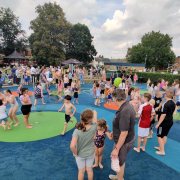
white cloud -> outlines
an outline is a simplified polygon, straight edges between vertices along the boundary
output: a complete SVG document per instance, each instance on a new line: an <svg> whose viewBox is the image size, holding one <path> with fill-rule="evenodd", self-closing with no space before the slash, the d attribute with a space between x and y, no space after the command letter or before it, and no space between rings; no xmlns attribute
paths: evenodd
<svg viewBox="0 0 180 180"><path fill-rule="evenodd" d="M98 0L56 0L57 4L58 4L62 7L66 17L68 21L74 24L79 22L87 25L90 29L91 33L94 37L94 41L93 43L98 53L104 55L104 57L123 58L126 56L127 48L140 42L141 38L144 34L153 31L151 30L158 31L162 33L168 33L173 39L173 47L176 55L180 55L180 33L179 29L180 25L180 0L153 0L149 1L141 0L123 0L121 5L115 3L119 3L119 1L114 1L108 0L104 3L106 1ZM7 1L0 0L1 6L6 7L10 7L23 23L23 29L25 29L29 35L31 32L29 29L30 21L34 19L37 15L35 12L35 7L40 4L41 5L48 1L44 0L18 0L14 1L10 0L5 0ZM50 2L54 2L54 0L50 0Z"/></svg>

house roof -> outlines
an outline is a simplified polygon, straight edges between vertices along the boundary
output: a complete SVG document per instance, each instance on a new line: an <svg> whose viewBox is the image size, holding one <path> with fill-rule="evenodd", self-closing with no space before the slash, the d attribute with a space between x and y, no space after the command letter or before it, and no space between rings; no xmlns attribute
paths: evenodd
<svg viewBox="0 0 180 180"><path fill-rule="evenodd" d="M96 58L94 59L98 62L112 62L108 59L110 58Z"/></svg>

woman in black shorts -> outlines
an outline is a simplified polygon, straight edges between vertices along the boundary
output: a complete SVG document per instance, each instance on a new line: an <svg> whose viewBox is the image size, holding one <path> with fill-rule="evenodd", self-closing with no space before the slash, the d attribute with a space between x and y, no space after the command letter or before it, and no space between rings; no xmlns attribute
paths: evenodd
<svg viewBox="0 0 180 180"><path fill-rule="evenodd" d="M22 88L22 95L20 96L20 100L22 104L21 110L24 118L23 120L25 125L27 129L29 129L33 128L33 125L29 124L28 120L30 115L32 104L29 96L28 95L28 88Z"/></svg>

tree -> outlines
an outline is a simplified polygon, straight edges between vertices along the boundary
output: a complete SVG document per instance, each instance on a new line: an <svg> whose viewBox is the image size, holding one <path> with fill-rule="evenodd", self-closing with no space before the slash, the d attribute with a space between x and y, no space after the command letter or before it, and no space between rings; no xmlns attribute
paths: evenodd
<svg viewBox="0 0 180 180"><path fill-rule="evenodd" d="M6 56L11 54L15 49L19 52L22 51L20 52L26 51L28 41L25 35L25 31L23 30L22 29L20 21L19 23L19 18L15 16L13 12L8 8L2 8L1 6L0 11L0 27L2 31L3 39L2 37L2 42L0 45L0 52L5 54Z"/></svg>
<svg viewBox="0 0 180 180"><path fill-rule="evenodd" d="M69 32L72 25L66 20L65 15L61 7L55 3L45 3L43 6L39 5L36 7L36 11L38 14L37 18L30 22L30 28L34 31L29 38L30 47L32 51L33 55L35 55L37 60L37 63L40 64L53 65L57 65L61 61L65 60L65 49L68 43L69 39Z"/></svg>
<svg viewBox="0 0 180 180"><path fill-rule="evenodd" d="M126 57L127 62L130 62L131 54L132 48L129 48L128 46Z"/></svg>
<svg viewBox="0 0 180 180"><path fill-rule="evenodd" d="M93 59L93 55L94 57L97 53L95 48L93 44L92 46L93 37L90 32L87 26L83 24L77 23L79 24L76 24L71 28L70 33L69 43L68 43L66 55L67 59L72 58L78 59L80 61L85 63L86 64L92 61Z"/></svg>
<svg viewBox="0 0 180 180"><path fill-rule="evenodd" d="M127 52L126 58L128 58L128 61L132 63L145 63L146 60L146 67L150 68L153 67L167 67L168 65L168 63L173 64L176 58L176 57L173 51L171 50L172 46L172 39L174 39L167 34L165 34L165 35L159 32L156 32L152 31L152 32L145 34L141 39L141 43L137 44L139 45L132 46L132 48L129 48Z"/></svg>

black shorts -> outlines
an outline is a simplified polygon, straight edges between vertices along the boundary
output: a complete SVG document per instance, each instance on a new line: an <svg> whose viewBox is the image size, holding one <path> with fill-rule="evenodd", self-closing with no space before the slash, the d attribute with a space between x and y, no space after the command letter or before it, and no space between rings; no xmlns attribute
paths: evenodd
<svg viewBox="0 0 180 180"><path fill-rule="evenodd" d="M58 84L58 79L56 79L56 84Z"/></svg>
<svg viewBox="0 0 180 180"><path fill-rule="evenodd" d="M78 98L78 92L74 92L74 98Z"/></svg>
<svg viewBox="0 0 180 180"><path fill-rule="evenodd" d="M68 123L69 122L71 118L70 115L66 115L65 113L65 122Z"/></svg>
<svg viewBox="0 0 180 180"><path fill-rule="evenodd" d="M69 83L64 83L64 88L67 88L68 84Z"/></svg>
<svg viewBox="0 0 180 180"><path fill-rule="evenodd" d="M153 119L150 124L150 130L154 129L153 128L155 123L155 119Z"/></svg>
<svg viewBox="0 0 180 180"><path fill-rule="evenodd" d="M123 145L119 151L118 158L119 156L119 165L122 166L125 162L126 161L128 152L134 147L136 137L134 136L133 140L132 140L129 142L125 144L123 144ZM114 147L113 150L116 146L116 144L114 144Z"/></svg>
<svg viewBox="0 0 180 180"><path fill-rule="evenodd" d="M23 115L28 115L31 111L32 104L28 105L22 105L21 110Z"/></svg>
<svg viewBox="0 0 180 180"><path fill-rule="evenodd" d="M163 137L168 135L169 131L171 128L173 124L173 122L169 123L160 123L162 124L158 127L157 132L157 137L159 137L163 138Z"/></svg>
<svg viewBox="0 0 180 180"><path fill-rule="evenodd" d="M100 94L104 94L105 92L105 90L101 90Z"/></svg>

